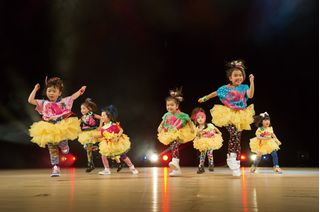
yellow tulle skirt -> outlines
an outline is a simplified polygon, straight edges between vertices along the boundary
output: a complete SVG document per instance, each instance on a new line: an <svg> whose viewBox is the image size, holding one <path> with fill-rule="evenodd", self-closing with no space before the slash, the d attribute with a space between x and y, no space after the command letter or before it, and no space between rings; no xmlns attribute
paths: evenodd
<svg viewBox="0 0 320 212"><path fill-rule="evenodd" d="M176 141L180 142L181 143L186 143L192 141L196 136L196 131L194 126L192 126L194 130L192 133L192 129L189 124L187 124L182 128L178 130L170 130L166 132L164 130L159 133L158 134L158 140L165 145L169 145L171 142Z"/></svg>
<svg viewBox="0 0 320 212"><path fill-rule="evenodd" d="M274 151L276 151L280 149L278 144L277 143L275 139L261 140L256 137L251 139L249 144L252 152L259 154L265 155L266 154L270 154Z"/></svg>
<svg viewBox="0 0 320 212"><path fill-rule="evenodd" d="M100 131L97 129L92 129L94 130L82 131L79 135L78 141L82 144L82 145L90 143L94 144L95 143L99 142L100 140L99 141Z"/></svg>
<svg viewBox="0 0 320 212"><path fill-rule="evenodd" d="M99 145L100 154L109 157L113 157L118 156L125 153L129 151L131 144L128 136L124 134L122 134L118 141L112 141L106 142L105 140L100 142Z"/></svg>
<svg viewBox="0 0 320 212"><path fill-rule="evenodd" d="M55 124L43 121L36 122L32 124L29 130L30 135L33 139L31 141L39 145L40 147L45 148L45 147L48 143L57 144L64 140L75 140L78 136L78 135L81 131L80 124L80 120L77 120L79 119L75 117L72 117L65 119Z"/></svg>
<svg viewBox="0 0 320 212"><path fill-rule="evenodd" d="M222 134L215 134L214 136L209 138L205 137L196 137L194 140L193 144L194 148L202 152L202 151L215 150L219 149L222 147L223 139L221 135Z"/></svg>
<svg viewBox="0 0 320 212"><path fill-rule="evenodd" d="M224 127L230 125L234 125L237 129L238 131L247 130L251 130L250 124L252 124L254 120L253 119L254 114L255 116L254 105L252 104L243 110L234 110L227 107L223 105L216 105L210 110L212 117L212 121L216 126L220 127Z"/></svg>

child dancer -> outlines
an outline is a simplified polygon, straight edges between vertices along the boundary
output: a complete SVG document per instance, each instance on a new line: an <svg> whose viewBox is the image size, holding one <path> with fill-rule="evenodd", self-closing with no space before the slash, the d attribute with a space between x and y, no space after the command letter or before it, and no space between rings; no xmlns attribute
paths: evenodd
<svg viewBox="0 0 320 212"><path fill-rule="evenodd" d="M240 167L240 162L239 158L241 153L241 148L240 143L242 130L251 130L250 124L253 122L254 108L253 104L247 107L247 102L248 98L253 98L254 92L254 76L251 74L249 75L250 85L242 84L246 78L245 71L245 67L243 61L237 60L227 63L227 76L230 82L229 84L220 87L217 91L210 93L210 94L199 99L198 102L202 103L214 97L218 96L223 105L216 105L211 109L212 121L217 127L226 127L230 135L229 145L228 146L227 163L229 167L233 172L233 176L241 176Z"/></svg>
<svg viewBox="0 0 320 212"><path fill-rule="evenodd" d="M40 85L36 84L28 99L28 103L35 105L37 110L42 117L43 121L33 123L29 130L32 141L44 149L46 145L48 146L52 167L53 165L51 177L55 177L60 176L59 159L59 147L65 155L69 152L69 148L67 140L73 140L77 138L81 130L79 120L75 117L70 117L73 113L71 112L73 101L85 92L86 86L82 86L79 90L72 95L64 98L61 98L63 90L63 81L56 76L45 81L45 94L48 100L43 100L35 99L36 93L40 89Z"/></svg>
<svg viewBox="0 0 320 212"><path fill-rule="evenodd" d="M93 113L97 108L96 104L89 98L87 98L81 105L81 111L82 115L81 120L81 127L82 131L79 135L78 141L83 145L87 153L88 165L86 172L91 172L95 167L93 161L92 151L97 151L98 147L93 145L100 140L97 138L100 134L99 130L97 129L99 124L97 120L100 120L100 116L96 114Z"/></svg>
<svg viewBox="0 0 320 212"><path fill-rule="evenodd" d="M130 159L126 154L129 150L131 144L128 136L122 132L123 130L117 120L118 113L116 108L112 104L102 111L101 115L101 119L102 125L100 129L102 140L99 145L100 152L102 156L102 161L105 169L99 172L100 175L109 175L111 174L109 166L108 157L116 160L119 165L120 162L119 157L125 162L133 174L138 174L138 170L135 168ZM119 172L119 167L118 170Z"/></svg>
<svg viewBox="0 0 320 212"><path fill-rule="evenodd" d="M166 108L168 112L162 117L162 121L158 128L158 137L159 141L165 145L170 145L169 149L172 153L172 160L169 165L172 171L168 176L177 176L181 175L181 170L179 164L179 146L181 143L185 143L190 141L194 139L196 135L195 127L190 118L188 114L181 112L179 108L180 104L183 100L182 93L182 89L177 89L170 92L170 96L166 98Z"/></svg>
<svg viewBox="0 0 320 212"><path fill-rule="evenodd" d="M270 122L270 118L269 113L265 112L260 114L260 115L255 117L255 123L258 128L256 132L257 137L250 139L250 145L251 151L257 154L257 157L251 167L251 172L254 173L259 164L262 155L271 154L273 159L274 171L277 173L281 174L283 172L282 171L279 166L278 159L277 151L280 149L279 146L281 143L277 138L273 131L273 129Z"/></svg>
<svg viewBox="0 0 320 212"><path fill-rule="evenodd" d="M212 172L214 171L214 167L213 150L221 149L223 140L221 134L221 133L214 125L210 123L206 123L206 116L205 111L201 108L195 108L192 112L192 120L196 123L197 129L197 135L195 139L194 140L194 148L199 150L201 154L200 155L200 161L197 173L201 174L205 172L204 165L206 156L207 154L209 165L209 171Z"/></svg>

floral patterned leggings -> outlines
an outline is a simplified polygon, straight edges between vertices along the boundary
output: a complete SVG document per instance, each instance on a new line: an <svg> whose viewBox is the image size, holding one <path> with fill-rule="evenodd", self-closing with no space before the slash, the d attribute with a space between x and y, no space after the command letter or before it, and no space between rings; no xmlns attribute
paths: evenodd
<svg viewBox="0 0 320 212"><path fill-rule="evenodd" d="M236 127L234 125L230 125L226 127L230 135L228 146L228 153L235 153L237 154L237 158L238 160L241 154L241 147L240 143L241 137L241 131L238 131Z"/></svg>

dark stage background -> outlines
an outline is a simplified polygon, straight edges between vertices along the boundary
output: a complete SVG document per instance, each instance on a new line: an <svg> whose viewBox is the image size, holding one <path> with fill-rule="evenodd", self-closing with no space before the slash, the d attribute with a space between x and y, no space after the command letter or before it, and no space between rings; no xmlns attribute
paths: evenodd
<svg viewBox="0 0 320 212"><path fill-rule="evenodd" d="M255 75L255 97L248 103L255 103L256 114L266 111L271 115L271 119L275 132L283 143L279 152L280 166L318 166L319 151L318 122L318 45L318 1L304 0L246 0L242 1L220 0L175 1L171 0L121 1L114 0L106 1L93 0L89 1L71 0L17 1L1 1L1 69L0 139L1 143L1 153L0 168L50 167L48 152L32 143L28 135L28 127L35 121L40 119L33 106L27 103L28 95L38 81L43 88L45 76L59 76L64 80L65 88L64 96L70 95L83 85L87 85L87 92L75 102L73 110L80 117L80 103L87 97L91 97L101 107L112 103L118 108L120 121L125 131L131 138L133 148L128 154L137 165L151 165L141 159L149 151L162 151L165 147L157 141L156 132L162 116L166 111L164 99L168 94L168 90L177 86L183 86L185 101L182 105L182 111L190 113L194 107L199 106L197 99L226 83L224 64L230 60L240 58L246 60L247 72ZM198 164L197 152L189 142L181 147L181 164L193 166ZM70 144L72 153L78 157L75 166L86 166L86 155L80 144L76 141ZM249 154L249 139L254 136L255 129L243 132L242 147L243 153ZM214 152L216 165L225 165L227 141L223 148ZM200 105L207 111L208 120L212 120L208 110L220 100L216 98ZM228 139L227 131L223 129L224 139ZM270 160L261 165L272 165ZM39 91L38 98L42 98Z"/></svg>

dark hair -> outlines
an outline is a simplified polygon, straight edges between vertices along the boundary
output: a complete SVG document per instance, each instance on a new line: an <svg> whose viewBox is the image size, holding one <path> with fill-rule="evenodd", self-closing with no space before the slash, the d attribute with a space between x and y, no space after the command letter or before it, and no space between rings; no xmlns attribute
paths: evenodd
<svg viewBox="0 0 320 212"><path fill-rule="evenodd" d="M91 98L86 98L84 102L81 104L84 105L86 107L91 111L95 111L97 110L97 106L95 102L93 102Z"/></svg>
<svg viewBox="0 0 320 212"><path fill-rule="evenodd" d="M270 120L270 118L269 114L265 112L265 113L255 116L254 117L254 122L257 128L258 127L262 127L262 124L263 120Z"/></svg>
<svg viewBox="0 0 320 212"><path fill-rule="evenodd" d="M47 88L52 87L58 88L60 91L61 92L62 92L64 87L63 82L59 77L54 77L47 79L47 78L46 76L45 85L45 93L47 90Z"/></svg>
<svg viewBox="0 0 320 212"><path fill-rule="evenodd" d="M226 65L226 69L227 67L226 74L228 79L228 81L230 77L235 70L237 70L241 71L243 76L243 80L247 79L246 78L246 74L245 72L246 66L245 68L244 61L242 60L233 60L235 61L227 62Z"/></svg>
<svg viewBox="0 0 320 212"><path fill-rule="evenodd" d="M173 89L175 90L171 90L169 91L170 97L169 95L166 99L165 98L166 102L171 100L175 102L177 105L178 107L183 100L182 87L178 88Z"/></svg>
<svg viewBox="0 0 320 212"><path fill-rule="evenodd" d="M117 108L112 105L110 105L102 109L102 112L106 112L107 117L113 122L117 122L118 114Z"/></svg>
<svg viewBox="0 0 320 212"><path fill-rule="evenodd" d="M202 112L205 113L204 109L200 108L201 107L197 107L193 109L191 115L191 119L196 126L197 126L199 125L197 121L196 115L198 112ZM203 124L205 125L204 128L205 130L208 126L208 125L207 123Z"/></svg>

